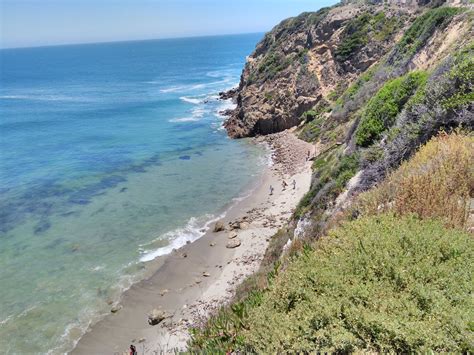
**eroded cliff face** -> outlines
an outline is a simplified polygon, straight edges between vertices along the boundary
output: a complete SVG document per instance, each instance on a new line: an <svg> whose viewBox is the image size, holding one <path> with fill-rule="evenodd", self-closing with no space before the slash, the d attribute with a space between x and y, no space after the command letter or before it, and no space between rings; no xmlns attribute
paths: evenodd
<svg viewBox="0 0 474 355"><path fill-rule="evenodd" d="M418 147L443 130L448 132L460 127L469 130L474 130L474 41L474 5L465 0L433 1L390 1L382 5L376 1L370 4L363 0L339 5L283 21L264 37L247 61L237 93L237 106L225 125L230 136L236 138L274 133L296 126L299 137L315 145L317 153L314 159L311 190L301 202L294 217L305 222L305 231L310 236L320 235L324 230L328 218L347 206L353 196L374 186L415 152Z"/></svg>
<svg viewBox="0 0 474 355"><path fill-rule="evenodd" d="M225 125L230 137L237 138L278 132L297 125L307 118L303 114L309 110L323 111L328 107L363 73L386 58L411 24L428 9L440 5L443 1L392 1L386 2L353 1L322 9L314 13L304 13L297 17L283 21L267 34L247 60L237 92L237 108L232 112ZM459 39L463 24L458 28L451 28L450 37L438 33L413 60L411 65L419 67L428 67L437 62L443 51L449 50L451 43ZM461 6L458 0L450 2L449 6ZM435 39L442 36L441 43Z"/></svg>
<svg viewBox="0 0 474 355"><path fill-rule="evenodd" d="M331 97L342 91L356 78L382 57L393 44L413 18L414 9L410 7L357 4L347 4L321 10L315 13L304 13L300 16L283 21L264 37L255 50L248 58L240 82L237 99L238 106L225 125L230 136L236 138L277 132L299 124L303 113L321 102L330 101Z"/></svg>

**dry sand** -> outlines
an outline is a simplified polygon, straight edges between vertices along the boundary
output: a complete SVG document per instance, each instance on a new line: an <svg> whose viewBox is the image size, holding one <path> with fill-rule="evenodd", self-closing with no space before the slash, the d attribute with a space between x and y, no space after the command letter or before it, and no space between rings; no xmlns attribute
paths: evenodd
<svg viewBox="0 0 474 355"><path fill-rule="evenodd" d="M91 328L78 343L72 354L119 354L126 353L131 343L136 345L139 354L148 354L184 350L188 339L188 327L229 301L233 296L236 286L245 278L257 270L271 237L287 222L299 201L309 189L311 178L311 162L307 161L308 150L314 154L314 146L297 139L290 130L280 133L255 139L259 142L267 143L273 151L273 165L264 172L248 197L233 206L222 221L226 227L226 231L214 232L210 230L199 240L153 262L160 267L150 278L138 283L123 294L120 302L119 311L106 317ZM164 310L170 317L155 326L148 325L147 316L154 309ZM241 245L233 249L226 248L227 243L238 239ZM283 178L289 185L283 191L282 184ZM273 195L269 196L270 184L274 187ZM296 180L296 190L292 184L292 180ZM230 234L237 235L234 239L229 239Z"/></svg>

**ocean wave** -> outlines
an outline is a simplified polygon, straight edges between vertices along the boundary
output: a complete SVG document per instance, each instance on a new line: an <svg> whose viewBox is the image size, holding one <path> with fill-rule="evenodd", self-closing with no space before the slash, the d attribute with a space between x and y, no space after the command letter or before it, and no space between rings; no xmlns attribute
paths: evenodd
<svg viewBox="0 0 474 355"><path fill-rule="evenodd" d="M209 229L212 224L225 216L225 213L216 217L212 215L206 215L203 219L208 221L204 222L200 219L192 217L184 228L179 228L169 232L158 238L154 242L139 246L143 248L157 241L165 240L169 240L170 242L167 246L158 248L159 249L148 251L142 249L142 257L140 258L140 262L146 262L151 261L160 256L170 254L174 249L178 249L185 245L189 242L193 242L203 236Z"/></svg>
<svg viewBox="0 0 474 355"><path fill-rule="evenodd" d="M188 103L195 104L199 104L203 103L203 100L201 99L189 97L183 96L179 98L181 100Z"/></svg>
<svg viewBox="0 0 474 355"><path fill-rule="evenodd" d="M4 325L8 323L10 320L14 318L14 315L10 315L5 318L6 319L0 320L0 325Z"/></svg>
<svg viewBox="0 0 474 355"><path fill-rule="evenodd" d="M223 84L227 84L232 81L235 81L235 78L227 78L222 80L211 82L198 84L186 85L173 86L171 87L160 89L161 94L162 93L185 92L196 90Z"/></svg>
<svg viewBox="0 0 474 355"><path fill-rule="evenodd" d="M201 121L199 117L183 117L181 118L176 118L168 120L168 122L173 123L193 122Z"/></svg>
<svg viewBox="0 0 474 355"><path fill-rule="evenodd" d="M194 122L199 121L203 118L206 113L209 113L209 110L202 106L200 106L195 108L190 112L192 116L178 118L174 118L169 120L168 122L174 123L185 122Z"/></svg>

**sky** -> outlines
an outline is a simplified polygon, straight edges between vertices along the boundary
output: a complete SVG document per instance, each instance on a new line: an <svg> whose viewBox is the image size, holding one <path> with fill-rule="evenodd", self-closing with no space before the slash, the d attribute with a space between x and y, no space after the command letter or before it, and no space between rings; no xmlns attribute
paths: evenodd
<svg viewBox="0 0 474 355"><path fill-rule="evenodd" d="M0 48L98 42L197 36L225 34L264 32L269 30L280 21L305 11L315 11L322 7L334 4L336 0L0 0Z"/></svg>

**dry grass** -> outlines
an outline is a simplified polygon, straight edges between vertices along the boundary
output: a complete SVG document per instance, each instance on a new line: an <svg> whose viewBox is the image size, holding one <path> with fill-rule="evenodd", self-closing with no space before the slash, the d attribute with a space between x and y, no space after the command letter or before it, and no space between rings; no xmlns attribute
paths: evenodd
<svg viewBox="0 0 474 355"><path fill-rule="evenodd" d="M469 214L469 203L474 191L474 137L456 133L451 134L442 133L423 146L413 158L403 164L376 188L361 195L354 207L364 215L372 215L390 211L400 215L413 213L422 218L439 218L449 227L465 228Z"/></svg>

